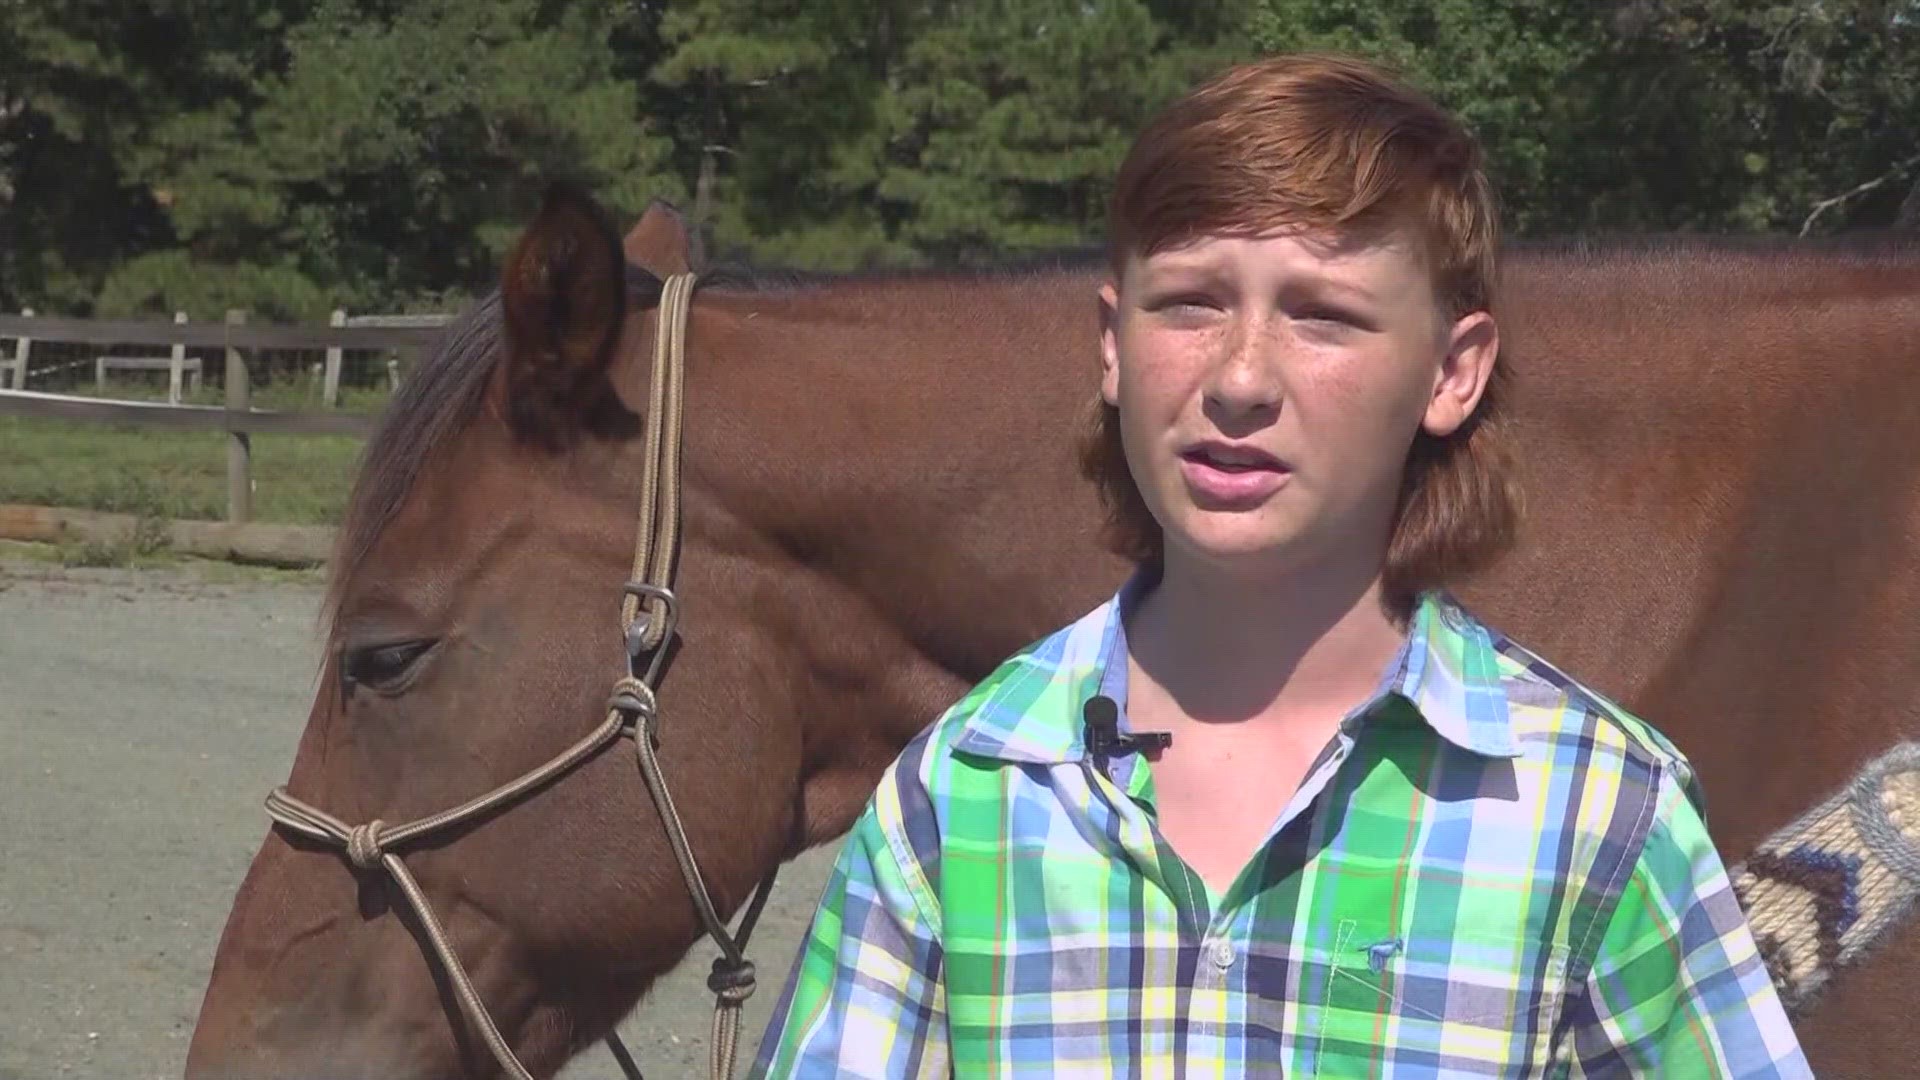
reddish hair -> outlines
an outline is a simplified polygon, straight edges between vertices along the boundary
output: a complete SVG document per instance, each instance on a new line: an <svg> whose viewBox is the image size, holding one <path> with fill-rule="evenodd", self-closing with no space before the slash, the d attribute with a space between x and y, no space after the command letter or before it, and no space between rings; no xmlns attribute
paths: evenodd
<svg viewBox="0 0 1920 1080"><path fill-rule="evenodd" d="M1491 308L1500 240L1497 208L1478 143L1457 119L1386 68L1344 55L1286 54L1230 68L1166 107L1140 134L1122 164L1110 204L1109 262L1117 277L1129 259L1207 235L1263 235L1286 226L1368 233L1407 229L1432 275L1436 298L1449 319ZM1386 592L1398 603L1495 561L1510 546L1518 524L1519 498L1501 414L1508 369L1498 362L1472 418L1445 439L1420 432L1409 453L1384 570ZM1119 553L1141 561L1160 557L1164 535L1136 486L1124 456L1117 410L1097 398L1093 429L1083 445L1081 471L1096 483L1109 515L1108 539Z"/></svg>

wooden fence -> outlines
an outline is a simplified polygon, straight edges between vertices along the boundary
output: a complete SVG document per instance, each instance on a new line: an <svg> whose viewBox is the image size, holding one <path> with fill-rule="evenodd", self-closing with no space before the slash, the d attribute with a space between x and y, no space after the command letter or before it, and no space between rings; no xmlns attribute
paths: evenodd
<svg viewBox="0 0 1920 1080"><path fill-rule="evenodd" d="M0 315L0 341L14 341L11 358L0 349L0 414L110 423L127 423L228 432L228 521L248 522L252 515L251 437L252 433L368 436L379 418L331 411L338 398L341 365L345 351L392 349L420 353L439 337L448 315L349 317L338 311L329 326L248 324L244 311L230 311L221 323L190 323L180 314L172 321L66 319L34 316L30 310L19 316ZM30 351L35 343L168 348L166 357L115 358L130 366L169 370L169 399L166 403L117 400L31 391L28 387ZM321 411L260 410L252 407L249 353L263 349L325 350L327 359ZM180 404L181 379L190 369L184 353L188 347L224 349L224 405L220 407ZM107 367L96 361L99 380Z"/></svg>

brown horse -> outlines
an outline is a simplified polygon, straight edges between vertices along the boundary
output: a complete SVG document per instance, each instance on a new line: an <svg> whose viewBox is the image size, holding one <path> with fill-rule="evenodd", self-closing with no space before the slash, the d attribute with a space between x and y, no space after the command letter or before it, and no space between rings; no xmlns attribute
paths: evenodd
<svg viewBox="0 0 1920 1080"><path fill-rule="evenodd" d="M1518 251L1501 304L1531 511L1522 549L1462 594L1489 620L1652 720L1699 764L1715 835L1730 862L1845 782L1865 760L1920 730L1920 463L1906 430L1920 415L1920 253L1690 242ZM1099 548L1100 510L1073 453L1096 390L1096 268L970 275L903 275L776 286L709 278L692 307L687 342L680 642L661 696L661 759L710 890L732 912L771 867L846 830L898 748L1004 656L1104 599L1126 568ZM323 675L288 781L291 792L351 822L414 819L471 798L549 759L604 717L608 684L626 668L617 614L635 537L640 419L660 278L695 257L670 213L651 211L625 252L593 205L553 199L521 238L499 294L465 314L397 399L368 451L340 542ZM604 1034L695 941L701 927L630 755L607 752L521 801L405 854L481 997L520 1059L545 1076ZM385 879L353 870L337 851L276 829L267 836L234 900L190 1052L189 1077L447 1077L495 1073ZM1885 1076L1908 1071L1920 922L1909 922L1835 982L1799 1028L1820 1076Z"/></svg>

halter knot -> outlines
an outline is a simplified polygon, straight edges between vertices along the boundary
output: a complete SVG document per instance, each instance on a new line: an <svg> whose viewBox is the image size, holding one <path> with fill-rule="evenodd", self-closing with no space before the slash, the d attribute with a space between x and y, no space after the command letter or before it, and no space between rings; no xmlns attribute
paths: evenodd
<svg viewBox="0 0 1920 1080"><path fill-rule="evenodd" d="M751 996L756 986L756 972L752 962L743 958L737 961L730 961L724 956L714 958L707 982L708 989L727 1004L739 1005Z"/></svg>
<svg viewBox="0 0 1920 1080"><path fill-rule="evenodd" d="M653 689L641 679L628 675L617 681L608 701L608 708L635 719L645 716L651 717L657 713L657 700Z"/></svg>
<svg viewBox="0 0 1920 1080"><path fill-rule="evenodd" d="M346 851L349 861L359 869L372 869L379 866L385 853L380 833L384 830L384 821L376 819L368 823L351 828L347 838Z"/></svg>

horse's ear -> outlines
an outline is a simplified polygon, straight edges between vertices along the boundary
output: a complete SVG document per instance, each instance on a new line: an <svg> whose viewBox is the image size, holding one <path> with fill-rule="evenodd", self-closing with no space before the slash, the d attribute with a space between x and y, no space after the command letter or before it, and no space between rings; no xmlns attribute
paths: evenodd
<svg viewBox="0 0 1920 1080"><path fill-rule="evenodd" d="M500 388L508 421L517 438L556 450L566 447L583 431L610 437L632 431L638 420L622 405L609 377L627 310L626 268L620 238L606 213L590 195L568 184L550 187L536 216L511 250L503 269L501 295L507 352Z"/></svg>
<svg viewBox="0 0 1920 1080"><path fill-rule="evenodd" d="M702 269L704 254L698 233L688 227L683 215L671 203L655 198L624 239L624 254L628 262L647 270L661 278Z"/></svg>

